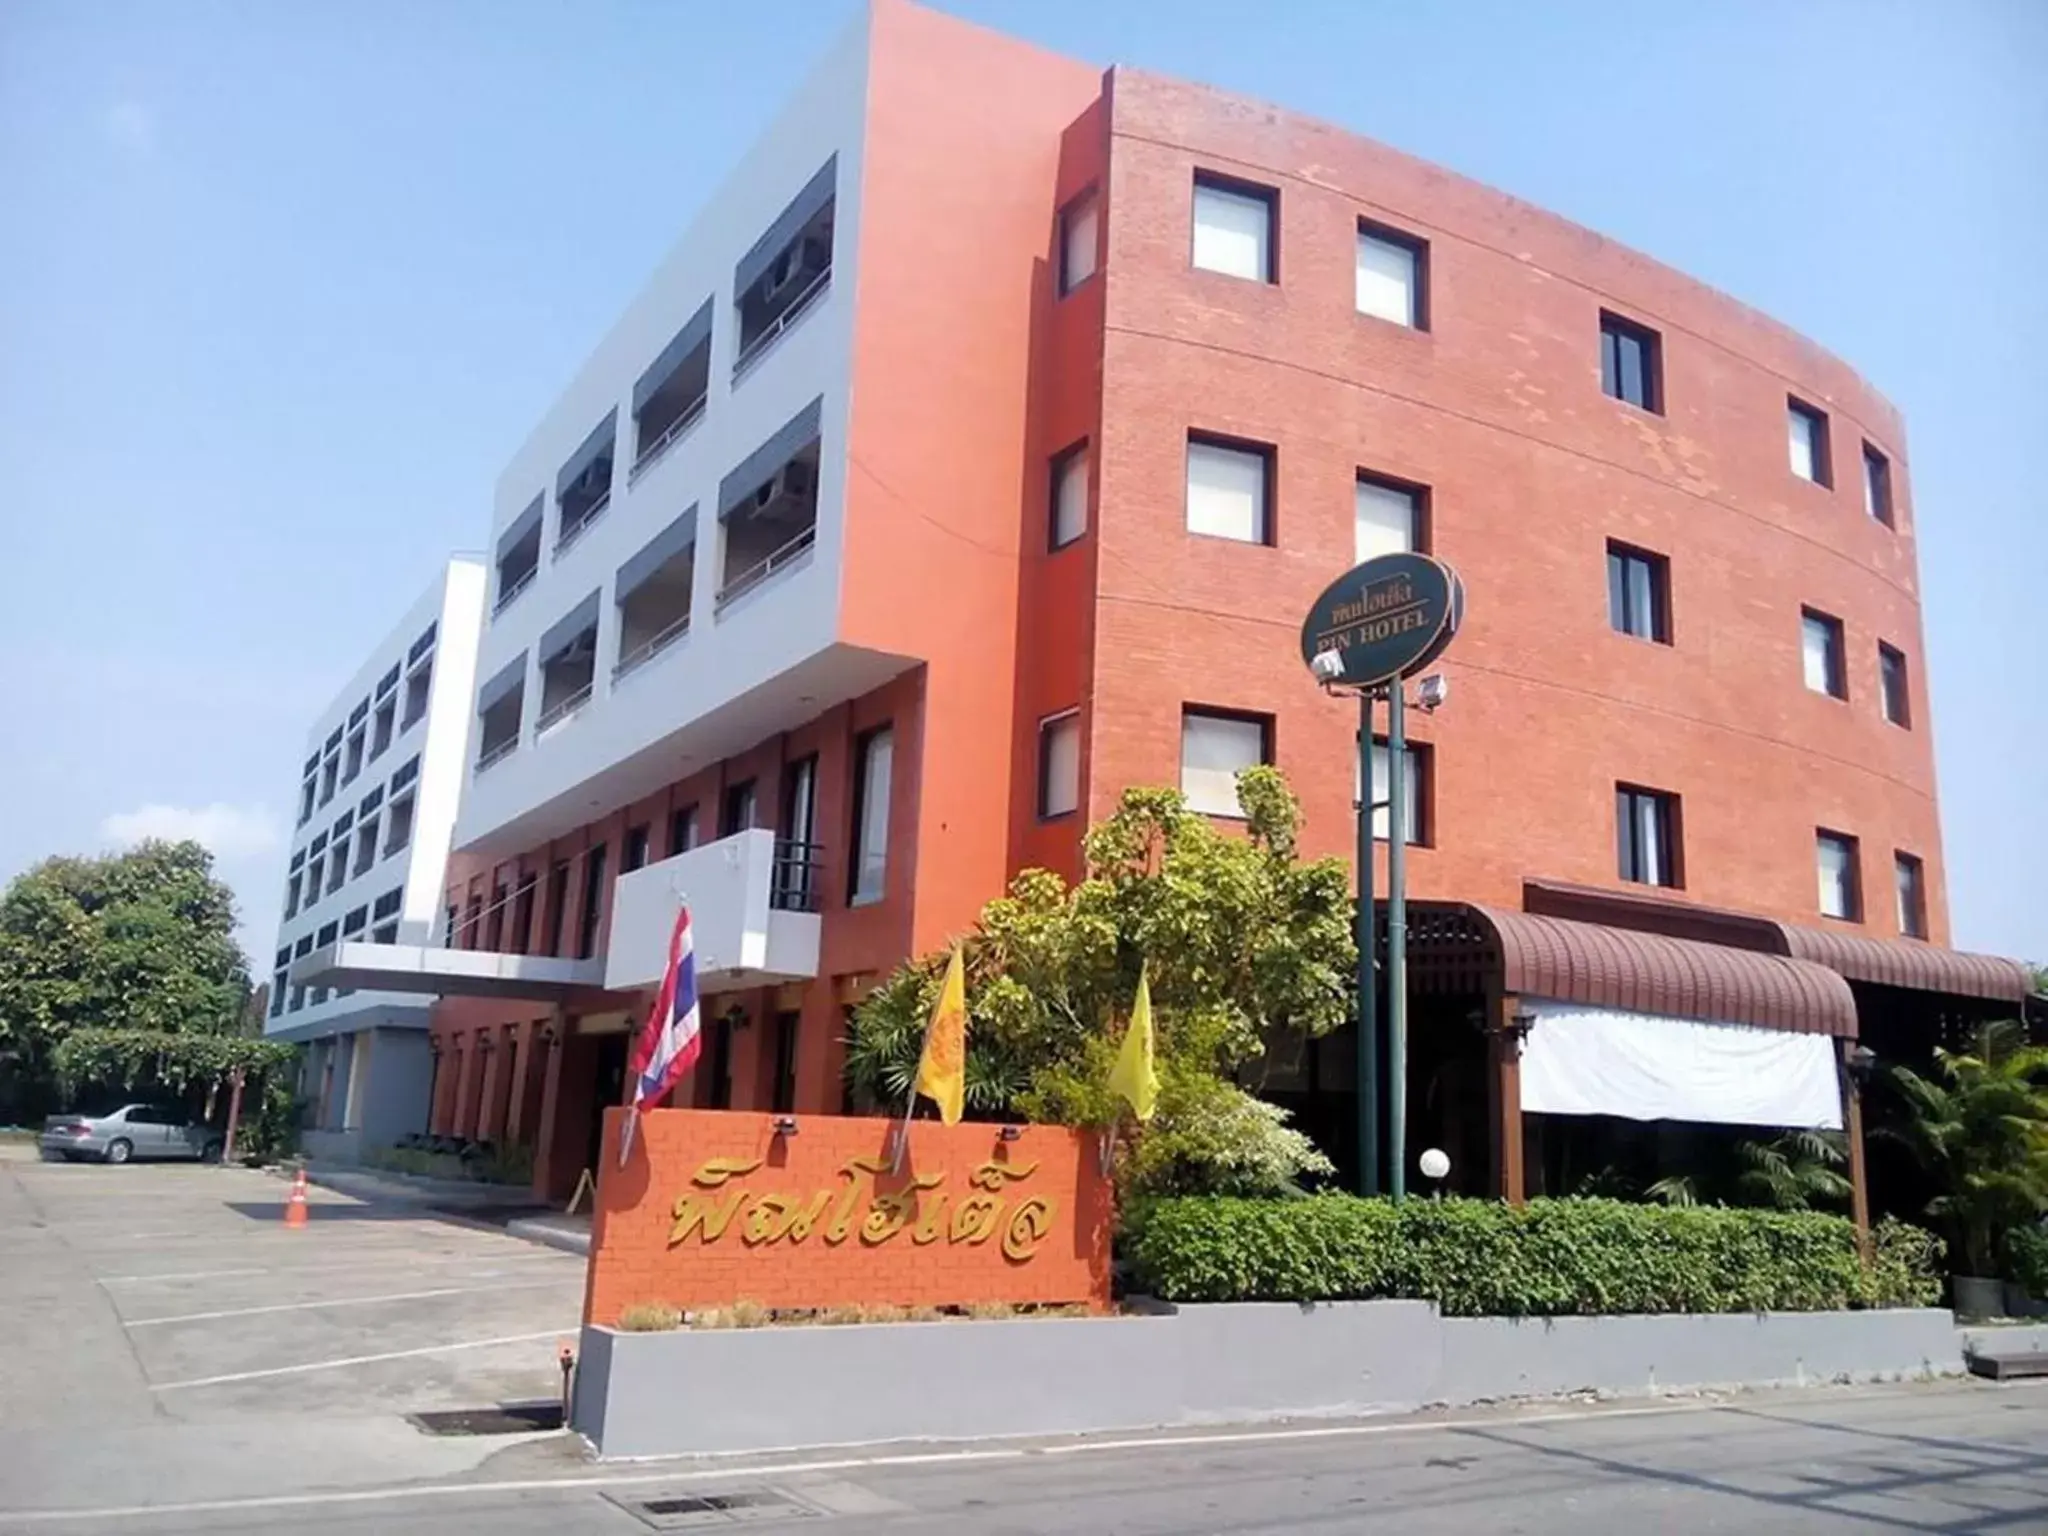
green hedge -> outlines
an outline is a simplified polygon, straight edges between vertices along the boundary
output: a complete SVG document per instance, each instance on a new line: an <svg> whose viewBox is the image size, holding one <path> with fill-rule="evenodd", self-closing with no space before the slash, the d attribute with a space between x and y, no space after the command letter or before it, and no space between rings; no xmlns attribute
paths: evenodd
<svg viewBox="0 0 2048 1536"><path fill-rule="evenodd" d="M1923 1230L1887 1220L1876 1231L1876 1259L1867 1272L1858 1256L1853 1225L1840 1216L1712 1207L1673 1208L1594 1199L1536 1200L1521 1208L1480 1200L1410 1200L1403 1205L1330 1193L1291 1201L1193 1197L1158 1200L1132 1213L1123 1238L1136 1289L1173 1301L1313 1300L1403 1297L1433 1300L1445 1314L1462 1316L1786 1311L1931 1304L1940 1294L1939 1243Z"/></svg>
<svg viewBox="0 0 2048 1536"><path fill-rule="evenodd" d="M2029 1296L2037 1300L2048 1300L2048 1231L2038 1225L2012 1228L2007 1235L2007 1277L2021 1286Z"/></svg>

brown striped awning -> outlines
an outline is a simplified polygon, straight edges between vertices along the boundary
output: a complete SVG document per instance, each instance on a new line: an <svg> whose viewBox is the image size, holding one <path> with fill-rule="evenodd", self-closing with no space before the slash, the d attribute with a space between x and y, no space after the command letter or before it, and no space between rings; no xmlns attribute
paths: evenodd
<svg viewBox="0 0 2048 1536"><path fill-rule="evenodd" d="M1524 881L1523 900L1526 912L1765 952L1823 965L1852 981L1953 996L2020 1003L2031 994L2030 969L2015 960L1945 948L1919 940L1882 938L1788 923L1753 914L1712 907L1671 897L1533 879Z"/></svg>
<svg viewBox="0 0 2048 1536"><path fill-rule="evenodd" d="M1548 998L1650 1014L1854 1038L1858 1031L1855 999L1844 977L1833 969L1802 959L1643 931L1476 905L1416 903L1410 923L1411 978L1418 991L1497 989L1504 994Z"/></svg>

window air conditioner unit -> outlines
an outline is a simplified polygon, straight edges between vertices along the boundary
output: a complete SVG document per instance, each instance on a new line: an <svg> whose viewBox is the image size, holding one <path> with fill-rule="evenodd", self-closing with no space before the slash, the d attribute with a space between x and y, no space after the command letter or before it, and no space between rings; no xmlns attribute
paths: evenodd
<svg viewBox="0 0 2048 1536"><path fill-rule="evenodd" d="M755 510L763 513L785 498L800 499L810 494L813 489L815 471L811 465L802 461L793 461L786 464L758 488L754 495Z"/></svg>

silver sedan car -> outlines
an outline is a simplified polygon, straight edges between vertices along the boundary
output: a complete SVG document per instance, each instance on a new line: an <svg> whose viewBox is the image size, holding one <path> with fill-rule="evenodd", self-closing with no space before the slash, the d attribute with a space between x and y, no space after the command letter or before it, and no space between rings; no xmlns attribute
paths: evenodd
<svg viewBox="0 0 2048 1536"><path fill-rule="evenodd" d="M133 1103L101 1116L61 1115L47 1117L39 1144L45 1159L93 1159L116 1164L145 1159L217 1160L223 1146L219 1133L203 1123L194 1123L181 1109Z"/></svg>

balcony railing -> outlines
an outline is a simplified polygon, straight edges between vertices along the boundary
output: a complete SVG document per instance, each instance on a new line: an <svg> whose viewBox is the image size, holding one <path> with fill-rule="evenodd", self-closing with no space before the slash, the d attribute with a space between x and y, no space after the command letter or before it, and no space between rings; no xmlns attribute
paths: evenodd
<svg viewBox="0 0 2048 1536"><path fill-rule="evenodd" d="M691 615L684 614L647 641L619 659L613 670L613 679L615 683L654 658L688 633Z"/></svg>
<svg viewBox="0 0 2048 1536"><path fill-rule="evenodd" d="M735 359L733 373L735 381L784 333L796 323L830 285L832 269L828 265L798 296L787 308L743 349Z"/></svg>
<svg viewBox="0 0 2048 1536"><path fill-rule="evenodd" d="M820 844L778 838L775 843L770 888L770 907L775 910L815 913L820 911L824 849Z"/></svg>
<svg viewBox="0 0 2048 1536"><path fill-rule="evenodd" d="M651 444L638 455L629 472L628 479L629 486L633 483L678 440L704 416L708 403L708 393L692 404Z"/></svg>
<svg viewBox="0 0 2048 1536"><path fill-rule="evenodd" d="M558 559L595 522L608 507L611 499L610 491L606 491L589 507L575 523L564 527L559 531L553 553Z"/></svg>
<svg viewBox="0 0 2048 1536"><path fill-rule="evenodd" d="M519 745L519 738L516 734L482 751L475 764L475 772L481 774L513 753ZM395 850L387 848L387 854Z"/></svg>
<svg viewBox="0 0 2048 1536"><path fill-rule="evenodd" d="M544 734L579 711L593 696L593 684L587 683L543 712L536 723L536 737Z"/></svg>
<svg viewBox="0 0 2048 1536"><path fill-rule="evenodd" d="M502 590L493 605L493 617L503 611L532 584L538 573L538 561L536 564Z"/></svg>
<svg viewBox="0 0 2048 1536"><path fill-rule="evenodd" d="M814 523L754 566L742 572L719 591L715 600L715 613L721 615L736 600L795 563L815 544L816 528Z"/></svg>

